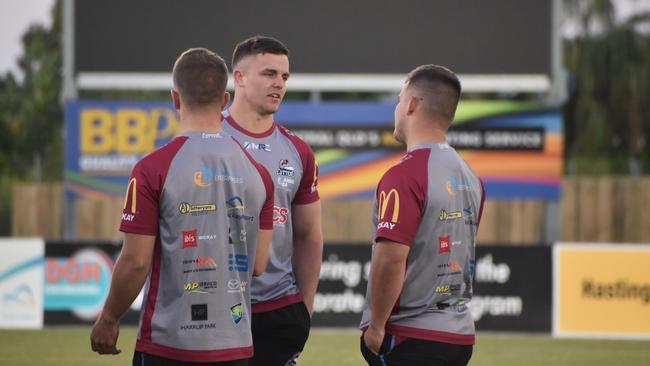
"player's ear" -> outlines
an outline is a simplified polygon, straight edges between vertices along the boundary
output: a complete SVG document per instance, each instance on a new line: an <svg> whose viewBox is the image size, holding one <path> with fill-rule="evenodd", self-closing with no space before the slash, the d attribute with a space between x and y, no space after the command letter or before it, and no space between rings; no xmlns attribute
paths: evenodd
<svg viewBox="0 0 650 366"><path fill-rule="evenodd" d="M421 99L417 97L413 96L410 96L408 101L407 110L407 115L409 115L413 114L419 105L421 101Z"/></svg>
<svg viewBox="0 0 650 366"><path fill-rule="evenodd" d="M171 97L173 105L176 110L180 110L180 96L178 92L176 90L172 89L171 92Z"/></svg>
<svg viewBox="0 0 650 366"><path fill-rule="evenodd" d="M242 87L244 86L243 81L244 76L242 70L238 68L237 69L233 69L233 76L234 84L237 86Z"/></svg>
<svg viewBox="0 0 650 366"><path fill-rule="evenodd" d="M224 110L227 106L230 100L230 93L225 91L223 99L221 106L221 110Z"/></svg>

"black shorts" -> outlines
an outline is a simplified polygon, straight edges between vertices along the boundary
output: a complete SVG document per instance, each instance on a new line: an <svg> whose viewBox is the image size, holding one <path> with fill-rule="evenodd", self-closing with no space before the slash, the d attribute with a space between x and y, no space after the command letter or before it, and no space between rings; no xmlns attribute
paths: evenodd
<svg viewBox="0 0 650 366"><path fill-rule="evenodd" d="M463 366L467 365L472 355L473 346L469 345L458 345L408 338L394 347L392 346L395 337L388 334L386 335L377 356L369 350L365 344L362 335L360 345L362 354L364 358L370 366Z"/></svg>
<svg viewBox="0 0 650 366"><path fill-rule="evenodd" d="M136 351L135 350L133 360L133 366L248 366L248 359L208 363L197 363L174 360L161 357Z"/></svg>
<svg viewBox="0 0 650 366"><path fill-rule="evenodd" d="M295 365L298 357L302 351L309 335L311 320L307 308L303 302L298 302L273 311L252 313L252 327L254 355L250 362L250 366L282 366Z"/></svg>

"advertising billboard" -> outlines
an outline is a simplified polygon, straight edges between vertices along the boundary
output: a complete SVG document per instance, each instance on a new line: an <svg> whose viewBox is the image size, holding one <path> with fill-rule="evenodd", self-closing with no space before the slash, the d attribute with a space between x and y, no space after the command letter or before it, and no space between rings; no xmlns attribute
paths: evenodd
<svg viewBox="0 0 650 366"><path fill-rule="evenodd" d="M0 328L14 328L39 329L43 327L43 277L44 243L42 239L0 239Z"/></svg>
<svg viewBox="0 0 650 366"><path fill-rule="evenodd" d="M448 140L484 181L489 199L521 199L558 200L560 196L563 148L562 115L560 110L547 108L536 102L496 101L463 101L459 106L454 124L448 135ZM319 167L319 193L323 199L370 199L382 174L404 155L404 147L395 141L392 135L395 104L390 102L326 102L315 104L304 102L288 101L283 103L275 119L288 127L313 147ZM118 102L78 101L66 103L66 141L65 164L66 192L74 196L106 197L123 195L131 168L144 155L167 142L181 131L178 119L169 102Z"/></svg>
<svg viewBox="0 0 650 366"><path fill-rule="evenodd" d="M559 337L632 338L650 339L650 261L650 245L562 243L554 245L553 276L554 306L553 335Z"/></svg>
<svg viewBox="0 0 650 366"><path fill-rule="evenodd" d="M477 330L501 331L550 332L551 319L551 248L546 246L530 247L496 246L484 247L478 246L476 250L476 268L474 286L474 297L468 305L475 321ZM320 279L314 304L314 312L312 323L316 326L334 326L353 327L358 325L365 303L365 296L370 266L371 245L326 245L324 249L324 260L321 268Z"/></svg>

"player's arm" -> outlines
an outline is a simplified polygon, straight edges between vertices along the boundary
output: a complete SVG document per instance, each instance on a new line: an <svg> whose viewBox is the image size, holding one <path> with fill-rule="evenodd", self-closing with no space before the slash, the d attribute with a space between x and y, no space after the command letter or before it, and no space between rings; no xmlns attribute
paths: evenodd
<svg viewBox="0 0 650 366"><path fill-rule="evenodd" d="M377 354L384 338L386 324L398 298L402 290L406 269L407 259L410 247L399 243L385 239L378 242L375 247L371 267L371 319L367 330L364 336L364 340L369 349Z"/></svg>
<svg viewBox="0 0 650 366"><path fill-rule="evenodd" d="M253 272L253 276L258 276L265 272L267 266L269 255L269 251L271 243L272 237L272 230L264 230L260 229L259 231L257 247L255 260Z"/></svg>
<svg viewBox="0 0 650 366"><path fill-rule="evenodd" d="M139 293L146 279L151 267L155 242L155 236L126 233L121 253L115 265L113 273L108 297L91 333L91 344L93 351L103 354L116 354L121 351L115 347L119 332L119 320L133 302Z"/></svg>
<svg viewBox="0 0 650 366"><path fill-rule="evenodd" d="M322 261L323 245L323 238L321 224L321 205L320 200L312 203L299 205L295 204L292 207L293 241L294 245L293 260L293 267L299 289L309 313L312 315L314 299L318 283Z"/></svg>

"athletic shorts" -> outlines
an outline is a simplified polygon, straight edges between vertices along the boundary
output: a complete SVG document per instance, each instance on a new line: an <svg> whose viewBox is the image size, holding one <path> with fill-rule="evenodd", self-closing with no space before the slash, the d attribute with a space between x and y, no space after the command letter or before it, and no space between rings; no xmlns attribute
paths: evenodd
<svg viewBox="0 0 650 366"><path fill-rule="evenodd" d="M288 366L295 365L298 357L302 351L309 335L311 320L307 308L303 302L299 302L272 311L252 313L252 327L254 355L250 362L250 366Z"/></svg>
<svg viewBox="0 0 650 366"><path fill-rule="evenodd" d="M362 335L360 343L361 352L368 365L373 366L463 366L467 365L472 355L473 346L469 345L457 345L423 340L411 338L401 338L401 341L396 344L396 337L388 334L386 335L379 351L379 355L376 355L369 350L365 344Z"/></svg>
<svg viewBox="0 0 650 366"><path fill-rule="evenodd" d="M248 359L236 360L219 362L209 363L196 363L169 359L141 352L135 351L132 365L135 366L248 366Z"/></svg>

